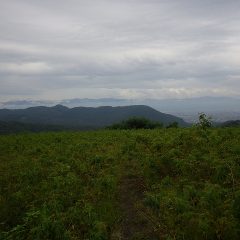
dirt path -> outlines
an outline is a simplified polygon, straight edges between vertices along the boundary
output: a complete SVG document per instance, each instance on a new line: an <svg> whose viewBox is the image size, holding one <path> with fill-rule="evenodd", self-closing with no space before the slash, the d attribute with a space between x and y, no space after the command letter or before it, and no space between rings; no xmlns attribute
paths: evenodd
<svg viewBox="0 0 240 240"><path fill-rule="evenodd" d="M127 175L122 177L119 184L119 191L118 196L119 206L122 214L122 218L119 227L119 231L117 235L112 239L121 240L133 240L147 239L151 240L158 239L154 235L154 231L151 223L144 213L143 205L142 203L144 199L144 193L146 190L146 186L143 177L136 175Z"/></svg>

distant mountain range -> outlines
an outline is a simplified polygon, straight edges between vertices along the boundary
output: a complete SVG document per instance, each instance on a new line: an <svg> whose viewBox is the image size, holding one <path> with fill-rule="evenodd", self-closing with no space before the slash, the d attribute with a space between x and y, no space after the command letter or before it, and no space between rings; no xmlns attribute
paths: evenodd
<svg viewBox="0 0 240 240"><path fill-rule="evenodd" d="M0 108L17 109L22 109L30 107L41 106L48 106L50 107L58 104L66 106L71 108L80 106L83 107L116 106L139 105L146 105L151 107L159 111L167 113L172 114L179 117L184 119L185 121L194 122L198 119L198 113L203 112L207 114L212 116L214 121L223 122L223 121L240 119L240 98L222 97L201 97L197 98L177 99L132 99L134 100L128 99L104 98L96 99L80 98L60 100L58 101L35 101L31 100L11 101L0 102Z"/></svg>
<svg viewBox="0 0 240 240"><path fill-rule="evenodd" d="M188 124L180 118L174 116L169 114L162 113L150 107L142 105L127 106L115 107L99 107L95 108L89 107L81 107L69 108L65 106L61 105L55 105L57 106L49 107L42 106L38 107L33 107L25 109L0 109L0 121L2 121L2 125L6 127L6 123L12 123L17 124L20 128L24 128L23 124L37 124L37 129L41 125L47 126L47 129L57 128L57 126L62 126L66 129L94 129L108 126L114 123L116 123L134 116L137 117L144 117L150 120L161 122L165 125L176 122L181 126L187 126ZM30 126L31 129L35 126Z"/></svg>
<svg viewBox="0 0 240 240"><path fill-rule="evenodd" d="M223 123L222 124L223 127L240 127L240 120L234 120L236 121L233 120L231 121L227 121Z"/></svg>

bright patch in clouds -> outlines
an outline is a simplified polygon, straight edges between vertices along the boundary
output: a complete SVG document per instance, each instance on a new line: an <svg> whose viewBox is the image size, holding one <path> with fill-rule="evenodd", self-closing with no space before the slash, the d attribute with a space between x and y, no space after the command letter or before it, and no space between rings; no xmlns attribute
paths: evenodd
<svg viewBox="0 0 240 240"><path fill-rule="evenodd" d="M43 74L47 73L51 71L51 69L46 63L40 62L22 62L20 63L0 63L0 72L2 72L8 74L20 75L22 74L26 75L39 74Z"/></svg>

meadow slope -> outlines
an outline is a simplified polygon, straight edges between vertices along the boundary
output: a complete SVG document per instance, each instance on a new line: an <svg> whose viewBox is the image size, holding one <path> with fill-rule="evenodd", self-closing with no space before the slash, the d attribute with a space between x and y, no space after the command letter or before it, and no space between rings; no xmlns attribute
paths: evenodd
<svg viewBox="0 0 240 240"><path fill-rule="evenodd" d="M202 129L194 127L187 129L127 130L107 130L84 132L70 132L27 134L0 136L0 239L16 240L45 239L87 239L91 240L122 239L240 239L240 128L230 128Z"/></svg>

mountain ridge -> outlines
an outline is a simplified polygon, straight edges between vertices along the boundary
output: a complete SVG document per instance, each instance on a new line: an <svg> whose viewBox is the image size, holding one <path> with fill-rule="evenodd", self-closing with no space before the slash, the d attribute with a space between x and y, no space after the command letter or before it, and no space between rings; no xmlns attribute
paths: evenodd
<svg viewBox="0 0 240 240"><path fill-rule="evenodd" d="M198 115L201 111L212 117L213 120L217 122L222 122L230 120L235 120L240 119L240 96L227 97L225 96L203 96L201 97L182 98L180 99L176 98L160 99L152 99L147 98L143 99L135 99L113 98L79 98L52 100L22 100L0 101L0 109L24 109L29 107L44 106L42 105L51 107L57 105L55 104L60 104L71 108L80 106L85 107L112 106L115 107L117 106L138 105L146 105L151 107L161 112L167 113L179 117L183 119L187 122L196 123L198 119Z"/></svg>
<svg viewBox="0 0 240 240"><path fill-rule="evenodd" d="M173 122L177 122L181 126L186 126L187 124L185 121L178 117L160 112L148 106L142 105L119 106L117 107L108 106L92 107L79 107L69 108L65 106L57 104L58 105L51 107L42 106L26 108L27 109L0 109L0 121L12 121L25 123L48 124L67 126L79 126L83 127L87 126L91 126L94 128L99 127L103 127L125 120L130 117L144 117L150 120L161 122L165 125L169 124Z"/></svg>

